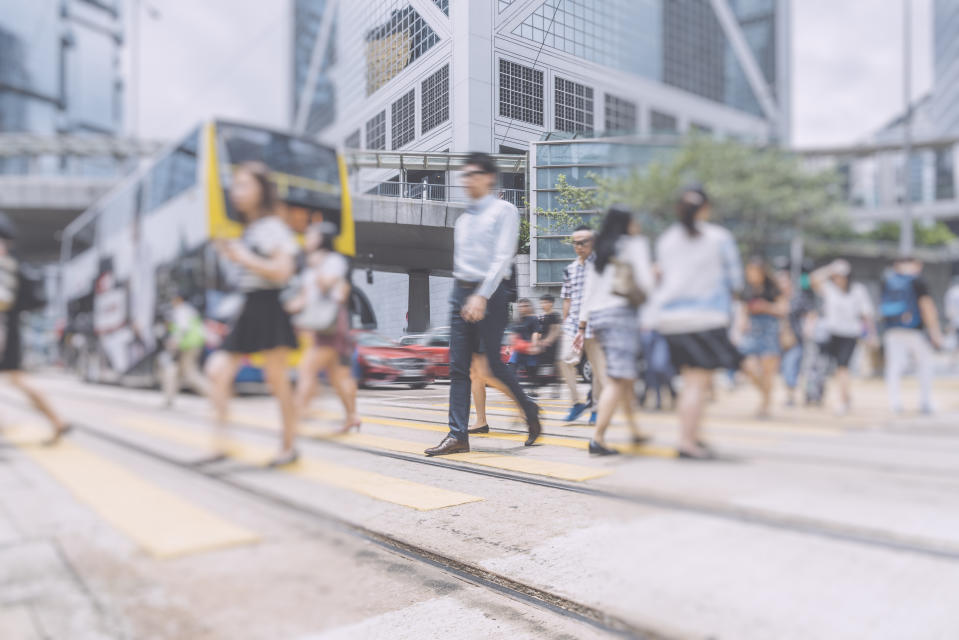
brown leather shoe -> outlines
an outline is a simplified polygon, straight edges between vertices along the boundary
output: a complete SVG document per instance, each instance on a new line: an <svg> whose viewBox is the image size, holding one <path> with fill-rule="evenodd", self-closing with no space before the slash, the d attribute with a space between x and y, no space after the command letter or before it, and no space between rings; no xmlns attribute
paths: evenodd
<svg viewBox="0 0 959 640"><path fill-rule="evenodd" d="M447 455L449 454L469 452L470 448L468 441L461 442L451 435L447 435L444 439L438 446L428 449L424 453L428 456Z"/></svg>

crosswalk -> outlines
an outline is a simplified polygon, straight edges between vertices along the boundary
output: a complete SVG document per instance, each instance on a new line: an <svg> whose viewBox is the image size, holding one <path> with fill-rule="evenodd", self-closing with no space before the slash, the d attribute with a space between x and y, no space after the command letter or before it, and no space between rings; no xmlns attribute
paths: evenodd
<svg viewBox="0 0 959 640"><path fill-rule="evenodd" d="M80 501L89 507L108 523L126 535L152 556L167 559L187 554L258 542L259 535L216 514L145 479L130 469L88 449L66 441L51 447L38 445L46 430L22 428L5 432L7 439L17 445L24 454L48 473Z"/></svg>
<svg viewBox="0 0 959 640"><path fill-rule="evenodd" d="M481 469L511 477L543 478L566 483L591 483L617 473L616 462L587 458L588 430L563 422L567 408L560 402L542 402L548 432L532 449L521 446L526 437L514 407L492 393L487 411L505 427L508 418L517 419L510 429L472 436L473 451L430 460L429 473L401 466L418 457L446 431L447 404L428 399L418 404L403 398L366 404L361 433L336 434L310 420L332 420L339 415L324 410L312 412L302 426L303 456L296 464L263 472L274 451L278 421L264 412L240 412L232 420L228 462L222 467L222 473L284 479L306 495L323 491L352 496L383 508L428 512L449 509L471 509L495 497L490 485L449 482L436 467ZM136 460L124 455L112 456L90 436L99 435L146 450L177 452L175 456L165 456L190 473L208 468L194 464L211 454L210 416L201 402L180 411L159 413L126 398L103 412L102 419L88 420L80 434L54 447L38 446L47 431L27 428L5 429L0 434L82 504L152 557L163 559L260 542L263 536L225 513L178 492L141 469ZM768 444L784 437L834 438L860 426L862 418L838 424L808 411L797 411L770 424L747 418L720 403L711 410L708 426L727 440ZM642 414L642 428L675 438L676 416L671 414ZM670 459L676 456L675 448L658 445L635 446L613 443L621 452L635 456ZM72 400L86 409L104 407L105 393ZM368 453L389 455L374 460ZM392 456L390 464L378 463Z"/></svg>

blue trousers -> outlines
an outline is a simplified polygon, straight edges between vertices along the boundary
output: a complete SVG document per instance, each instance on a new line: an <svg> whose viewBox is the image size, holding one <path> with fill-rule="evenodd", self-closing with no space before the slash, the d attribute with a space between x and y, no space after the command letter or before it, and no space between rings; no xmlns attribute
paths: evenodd
<svg viewBox="0 0 959 640"><path fill-rule="evenodd" d="M492 375L504 385L518 402L527 417L538 408L523 391L514 375L501 360L500 351L503 336L508 323L507 293L505 285L501 284L489 299L485 317L477 323L468 323L460 315L462 308L469 296L473 294L476 287L457 282L451 297L449 425L450 434L462 442L468 440L468 427L471 402L471 389L470 368L473 355L482 349Z"/></svg>

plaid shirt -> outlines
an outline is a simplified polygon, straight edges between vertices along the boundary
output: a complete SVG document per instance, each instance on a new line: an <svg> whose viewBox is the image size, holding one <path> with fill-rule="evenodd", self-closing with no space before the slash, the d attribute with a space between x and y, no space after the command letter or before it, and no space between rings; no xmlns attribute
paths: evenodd
<svg viewBox="0 0 959 640"><path fill-rule="evenodd" d="M591 254L584 263L580 263L578 259L569 264L564 271L564 278L560 298L571 300L569 313L563 326L564 334L573 338L578 331L579 317L582 304L587 266L595 260L595 254ZM593 334L591 326L587 325L585 337L592 338Z"/></svg>

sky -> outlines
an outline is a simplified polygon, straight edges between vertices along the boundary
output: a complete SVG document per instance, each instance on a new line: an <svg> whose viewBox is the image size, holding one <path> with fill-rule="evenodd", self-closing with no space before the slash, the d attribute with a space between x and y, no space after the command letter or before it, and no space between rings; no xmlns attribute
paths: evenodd
<svg viewBox="0 0 959 640"><path fill-rule="evenodd" d="M138 125L140 136L168 140L184 134L194 123L210 115L238 116L282 127L291 112L290 99L276 73L289 73L289 48L275 44L289 41L290 20L278 7L287 3L252 0L141 0L141 55L138 65L141 78ZM850 144L860 141L902 111L903 0L793 0L793 145L801 147ZM932 47L931 0L914 0L914 97L918 97L930 89L932 77L931 51Z"/></svg>

